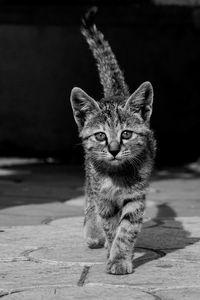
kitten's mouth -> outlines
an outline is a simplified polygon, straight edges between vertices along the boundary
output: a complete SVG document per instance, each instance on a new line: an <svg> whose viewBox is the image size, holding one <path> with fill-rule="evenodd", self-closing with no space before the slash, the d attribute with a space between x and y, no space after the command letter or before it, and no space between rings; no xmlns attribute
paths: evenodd
<svg viewBox="0 0 200 300"><path fill-rule="evenodd" d="M109 160L112 164L116 164L120 163L120 160L122 160L117 158L113 158Z"/></svg>

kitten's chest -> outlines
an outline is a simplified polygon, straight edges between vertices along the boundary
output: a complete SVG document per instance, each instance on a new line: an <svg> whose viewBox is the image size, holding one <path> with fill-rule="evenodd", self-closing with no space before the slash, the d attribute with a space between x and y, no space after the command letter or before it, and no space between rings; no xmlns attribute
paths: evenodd
<svg viewBox="0 0 200 300"><path fill-rule="evenodd" d="M123 195L125 192L125 191L122 187L116 186L110 178L106 178L102 180L100 184L99 194L99 198L101 199L105 199L108 201L114 202L119 206L123 205L122 204Z"/></svg>

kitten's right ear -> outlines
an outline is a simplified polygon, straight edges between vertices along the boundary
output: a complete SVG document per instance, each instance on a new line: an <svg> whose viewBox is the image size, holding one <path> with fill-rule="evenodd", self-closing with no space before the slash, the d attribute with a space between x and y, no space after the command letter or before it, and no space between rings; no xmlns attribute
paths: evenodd
<svg viewBox="0 0 200 300"><path fill-rule="evenodd" d="M139 87L128 99L125 106L125 109L130 110L135 110L139 112L140 112L141 116L142 117L144 121L148 123L150 119L152 111L153 97L153 88L150 82L147 81L147 82L142 83Z"/></svg>
<svg viewBox="0 0 200 300"><path fill-rule="evenodd" d="M96 111L100 111L100 109L98 103L92 98L88 95L81 89L77 87L74 87L71 92L70 100L73 111L74 117L80 131L84 125L84 123L88 114L94 113Z"/></svg>

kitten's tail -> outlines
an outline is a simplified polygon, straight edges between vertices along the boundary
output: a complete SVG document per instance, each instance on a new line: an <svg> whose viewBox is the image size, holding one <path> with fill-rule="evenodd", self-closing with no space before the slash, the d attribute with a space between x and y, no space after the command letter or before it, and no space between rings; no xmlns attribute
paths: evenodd
<svg viewBox="0 0 200 300"><path fill-rule="evenodd" d="M114 95L118 95L129 96L129 92L128 87L125 82L124 76L119 66L110 46L108 42L104 40L104 36L96 27L94 23L94 18L97 12L97 7L92 7L84 16L82 20L82 24L81 31L85 38L93 54L93 55L97 62L97 68L98 66L100 80L103 87L105 97L113 96Z"/></svg>

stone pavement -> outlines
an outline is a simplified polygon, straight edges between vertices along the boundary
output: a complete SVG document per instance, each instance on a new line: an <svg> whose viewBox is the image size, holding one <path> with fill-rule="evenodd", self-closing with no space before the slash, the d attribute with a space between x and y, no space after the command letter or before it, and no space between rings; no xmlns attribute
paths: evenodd
<svg viewBox="0 0 200 300"><path fill-rule="evenodd" d="M82 237L83 205L83 170L78 167L51 165L32 165L3 169L0 178L0 297L7 299L23 299L27 300L54 299L118 299L149 300L153 299L172 300L187 299L195 300L200 299L200 177L194 173L179 171L167 171L159 172L154 176L148 196L148 206L144 226L136 247L136 253L134 261L135 269L133 274L121 276L110 275L105 273L106 252L103 248L91 250L86 247Z"/></svg>

